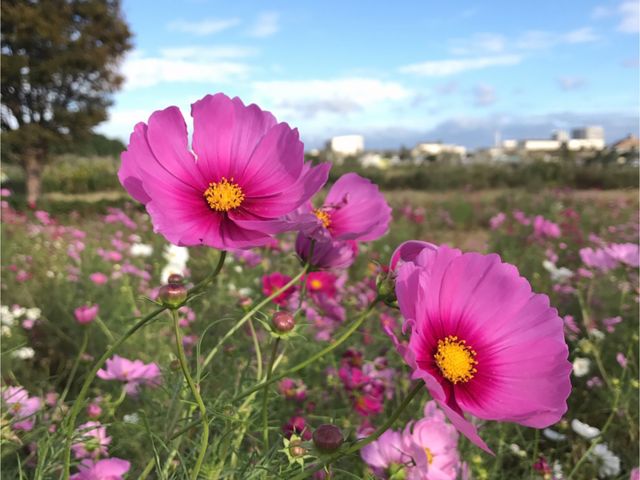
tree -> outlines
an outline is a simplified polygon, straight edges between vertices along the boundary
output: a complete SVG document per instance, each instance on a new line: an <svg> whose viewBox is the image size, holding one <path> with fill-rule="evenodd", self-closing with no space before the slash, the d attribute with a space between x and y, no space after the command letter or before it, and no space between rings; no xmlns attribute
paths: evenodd
<svg viewBox="0 0 640 480"><path fill-rule="evenodd" d="M11 158L15 158L26 171L27 202L34 207L40 193L42 170L52 148L86 137L94 126L107 118L106 110L112 103L111 94L117 90L123 81L117 70L118 64L129 49L131 34L121 12L119 0L2 0L1 5L1 122L3 149Z"/></svg>

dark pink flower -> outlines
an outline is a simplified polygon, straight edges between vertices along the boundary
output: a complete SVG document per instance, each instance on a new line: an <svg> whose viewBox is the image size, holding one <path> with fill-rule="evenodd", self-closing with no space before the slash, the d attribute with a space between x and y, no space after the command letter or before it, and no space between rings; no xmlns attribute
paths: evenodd
<svg viewBox="0 0 640 480"><path fill-rule="evenodd" d="M192 105L194 128L191 153L185 122L178 108L172 107L153 113L147 124L139 123L132 133L127 151L122 154L122 164L118 174L121 183L131 196L145 205L156 230L172 243L183 246L204 245L222 249L255 247L269 243L273 234L300 228L300 221L284 218L293 213L319 190L326 181L330 165L326 163L315 167L304 163L303 146L297 131L285 123L278 123L273 115L254 105L245 106L239 98L230 99L222 93L206 96Z"/></svg>
<svg viewBox="0 0 640 480"><path fill-rule="evenodd" d="M79 467L79 472L71 476L71 480L122 480L130 468L130 462L116 458L111 458L109 459L105 459L95 462L88 460L83 461Z"/></svg>
<svg viewBox="0 0 640 480"><path fill-rule="evenodd" d="M89 278L94 284L99 285L103 285L108 282L108 278L104 273L98 272L96 272L89 275Z"/></svg>
<svg viewBox="0 0 640 480"><path fill-rule="evenodd" d="M269 296L284 286L293 279L292 278L279 272L274 272L274 273L262 276L263 293L265 296ZM273 302L282 306L286 305L288 299L295 291L295 287L291 286L273 299Z"/></svg>
<svg viewBox="0 0 640 480"><path fill-rule="evenodd" d="M99 310L99 306L97 305L84 305L79 307L74 310L74 314L76 319L78 323L83 325L91 322L95 319L98 314Z"/></svg>
<svg viewBox="0 0 640 480"><path fill-rule="evenodd" d="M312 239L300 232L296 239L295 248L298 255L304 262L309 261L315 268L322 269L345 269L352 265L357 256L358 250L357 242L352 240L340 241L316 241L314 245L312 258L310 258Z"/></svg>
<svg viewBox="0 0 640 480"><path fill-rule="evenodd" d="M568 348L564 340L563 323L549 303L548 296L533 293L529 284L514 266L502 262L498 256L466 253L441 245L435 250L426 247L415 259L415 263L407 262L400 268L396 282L396 292L400 308L405 320L405 328L411 327L411 338L404 358L414 370L413 378L423 378L430 393L458 429L476 444L487 450L487 446L477 433L474 426L463 417L464 412L489 420L509 421L536 428L542 428L557 422L567 409L566 400L571 390L570 377L571 365L568 361Z"/></svg>
<svg viewBox="0 0 640 480"><path fill-rule="evenodd" d="M336 276L331 273L322 271L308 273L305 278L307 289L310 294L323 294L332 297L336 295Z"/></svg>
<svg viewBox="0 0 640 480"><path fill-rule="evenodd" d="M161 382L161 374L158 365L154 363L146 364L139 360L132 361L117 355L106 361L106 369L99 369L96 376L104 380L114 380L124 382L128 393L132 395L136 395L140 385L152 387L158 386Z"/></svg>
<svg viewBox="0 0 640 480"><path fill-rule="evenodd" d="M283 431L286 438L290 438L294 434L299 436L305 440L310 440L312 436L312 432L310 427L307 424L304 418L299 416L293 416L283 427Z"/></svg>
<svg viewBox="0 0 640 480"><path fill-rule="evenodd" d="M288 400L292 400L300 402L306 399L307 395L307 388L303 381L290 378L285 378L279 382L278 387L279 392Z"/></svg>

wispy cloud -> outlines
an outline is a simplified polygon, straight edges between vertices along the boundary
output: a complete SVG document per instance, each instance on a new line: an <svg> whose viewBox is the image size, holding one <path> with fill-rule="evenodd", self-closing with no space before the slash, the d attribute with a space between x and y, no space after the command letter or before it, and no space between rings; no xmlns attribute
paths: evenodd
<svg viewBox="0 0 640 480"><path fill-rule="evenodd" d="M578 89L583 87L586 85L586 81L583 77L571 76L561 76L557 78L558 84L562 90L569 91Z"/></svg>
<svg viewBox="0 0 640 480"><path fill-rule="evenodd" d="M222 19L208 18L210 19L192 20L179 19L171 22L167 25L168 30L178 32L190 34L198 36L205 36L215 34L236 26L242 22L237 18Z"/></svg>
<svg viewBox="0 0 640 480"><path fill-rule="evenodd" d="M529 50L533 50L551 48L564 44L573 44L588 43L596 41L601 38L595 33L591 27L584 27L567 32L561 33L537 30L533 30L525 32L512 43L516 49Z"/></svg>
<svg viewBox="0 0 640 480"><path fill-rule="evenodd" d="M640 3L636 0L628 0L621 3L618 8L618 11L621 16L620 22L618 26L618 30L625 33L636 33L640 32Z"/></svg>
<svg viewBox="0 0 640 480"><path fill-rule="evenodd" d="M364 78L341 78L328 80L273 81L257 82L253 85L255 94L260 99L271 105L280 112L304 118L311 118L323 113L334 114L342 114L356 112L386 102L393 102L410 99L414 93L398 83Z"/></svg>
<svg viewBox="0 0 640 480"><path fill-rule="evenodd" d="M507 40L505 36L497 33L478 33L469 38L463 38L453 39L451 42L450 52L455 55L497 54L501 53L505 50Z"/></svg>
<svg viewBox="0 0 640 480"><path fill-rule="evenodd" d="M513 54L501 55L470 58L452 59L429 61L407 65L400 68L400 73L409 73L424 76L430 76L434 77L443 76L449 76L471 70L477 70L497 66L507 66L519 64L522 60L521 55Z"/></svg>
<svg viewBox="0 0 640 480"><path fill-rule="evenodd" d="M279 23L280 15L275 12L267 12L259 15L254 24L249 28L248 34L253 37L262 38L273 35L280 30Z"/></svg>
<svg viewBox="0 0 640 480"><path fill-rule="evenodd" d="M482 84L476 86L473 90L474 104L477 106L488 106L494 104L497 100L496 93L494 87L487 85Z"/></svg>
<svg viewBox="0 0 640 480"><path fill-rule="evenodd" d="M231 45L212 45L208 46L202 45L193 45L191 46L164 48L160 50L161 56L168 59L183 59L194 60L217 59L227 59L244 58L254 56L258 52L257 48Z"/></svg>
<svg viewBox="0 0 640 480"><path fill-rule="evenodd" d="M226 60L219 60L207 58L179 58L168 56L146 56L138 51L126 59L122 68L122 72L125 77L125 89L131 89L154 86L163 83L201 83L230 82L241 78L245 78L251 68L243 63Z"/></svg>

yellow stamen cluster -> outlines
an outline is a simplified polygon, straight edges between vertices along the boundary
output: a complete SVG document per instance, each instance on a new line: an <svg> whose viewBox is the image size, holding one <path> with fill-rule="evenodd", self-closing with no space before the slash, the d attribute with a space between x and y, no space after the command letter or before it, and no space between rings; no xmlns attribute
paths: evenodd
<svg viewBox="0 0 640 480"><path fill-rule="evenodd" d="M426 454L427 458L428 464L431 465L433 461L433 455L431 451L428 447L424 447L424 450Z"/></svg>
<svg viewBox="0 0 640 480"><path fill-rule="evenodd" d="M455 384L459 382L465 383L472 379L477 371L475 367L478 363L475 358L477 353L467 345L465 340L459 340L457 336L449 336L438 341L438 346L437 351L434 356L436 363L444 377L451 382Z"/></svg>
<svg viewBox="0 0 640 480"><path fill-rule="evenodd" d="M313 212L320 221L325 228L329 228L331 224L331 218L329 213L320 209L317 209Z"/></svg>
<svg viewBox="0 0 640 480"><path fill-rule="evenodd" d="M220 181L210 183L203 195L211 209L218 212L226 212L240 206L244 200L245 196L240 186L236 184L232 177L229 181L225 176Z"/></svg>
<svg viewBox="0 0 640 480"><path fill-rule="evenodd" d="M313 290L320 290L322 287L322 283L320 280L314 279L315 280L311 280L310 285L311 286Z"/></svg>

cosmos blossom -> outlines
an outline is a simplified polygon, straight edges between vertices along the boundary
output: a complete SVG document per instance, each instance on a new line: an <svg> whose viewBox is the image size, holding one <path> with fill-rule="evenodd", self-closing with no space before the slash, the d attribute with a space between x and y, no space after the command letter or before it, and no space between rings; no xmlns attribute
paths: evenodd
<svg viewBox="0 0 640 480"><path fill-rule="evenodd" d="M239 98L231 99L223 94L206 96L192 105L191 113L194 121L192 152L189 148L187 130L183 116L177 107L170 107L152 114L147 124L141 122L135 126L127 150L122 155L122 163L118 174L121 184L133 198L145 205L155 229L173 244L184 246L204 245L224 249L243 249L268 244L275 233L299 229L303 218L296 215L295 220L286 216L292 214L323 186L327 179L330 164L326 163L313 167L304 162L303 147L297 130L284 123L278 123L274 116L254 105L245 106Z"/></svg>
<svg viewBox="0 0 640 480"><path fill-rule="evenodd" d="M71 480L122 480L130 468L130 463L127 461L114 457L114 458L105 459L94 462L90 460L83 461L79 466L79 472L71 476Z"/></svg>
<svg viewBox="0 0 640 480"><path fill-rule="evenodd" d="M37 397L31 397L25 388L18 386L10 386L2 391L2 399L7 408L9 413L12 417L12 428L18 430L29 431L33 429L35 422L35 415L40 409L42 405L42 400Z"/></svg>
<svg viewBox="0 0 640 480"><path fill-rule="evenodd" d="M342 241L315 241L313 251L311 252L312 239L301 233L296 238L295 248L298 255L304 262L309 261L316 269L345 269L351 266L357 257L358 251L357 242L352 240ZM308 257L312 254L312 258Z"/></svg>
<svg viewBox="0 0 640 480"><path fill-rule="evenodd" d="M73 444L71 448L76 458L85 458L90 457L96 459L102 456L108 455L108 447L112 439L107 434L106 429L100 422L94 421L89 421L79 426L77 430L77 434L79 441Z"/></svg>
<svg viewBox="0 0 640 480"><path fill-rule="evenodd" d="M411 329L408 348L399 350L413 370L413 379L423 379L431 395L456 427L471 440L485 450L490 451L471 423L465 419L464 412L488 420L509 421L536 428L544 428L558 421L567 409L566 400L571 390L568 351L563 332L563 323L545 295L533 293L529 284L514 266L502 262L498 256L466 253L444 246L435 248L429 246L399 267L396 282L396 293L401 312L405 320L404 330Z"/></svg>
<svg viewBox="0 0 640 480"><path fill-rule="evenodd" d="M132 361L114 354L114 357L106 361L106 369L99 369L96 376L104 380L115 380L125 382L125 388L128 394L132 395L136 395L140 385L144 385L152 387L158 386L161 381L161 374L158 365L154 363L145 364L140 360L136 360Z"/></svg>
<svg viewBox="0 0 640 480"><path fill-rule="evenodd" d="M279 272L275 272L262 277L263 294L269 296L284 286L293 279L291 277ZM281 306L286 305L288 300L295 291L297 287L291 286L273 299L273 302Z"/></svg>
<svg viewBox="0 0 640 480"><path fill-rule="evenodd" d="M74 314L77 322L82 325L90 323L95 319L98 314L99 310L99 306L97 305L84 305L79 307L74 310Z"/></svg>

